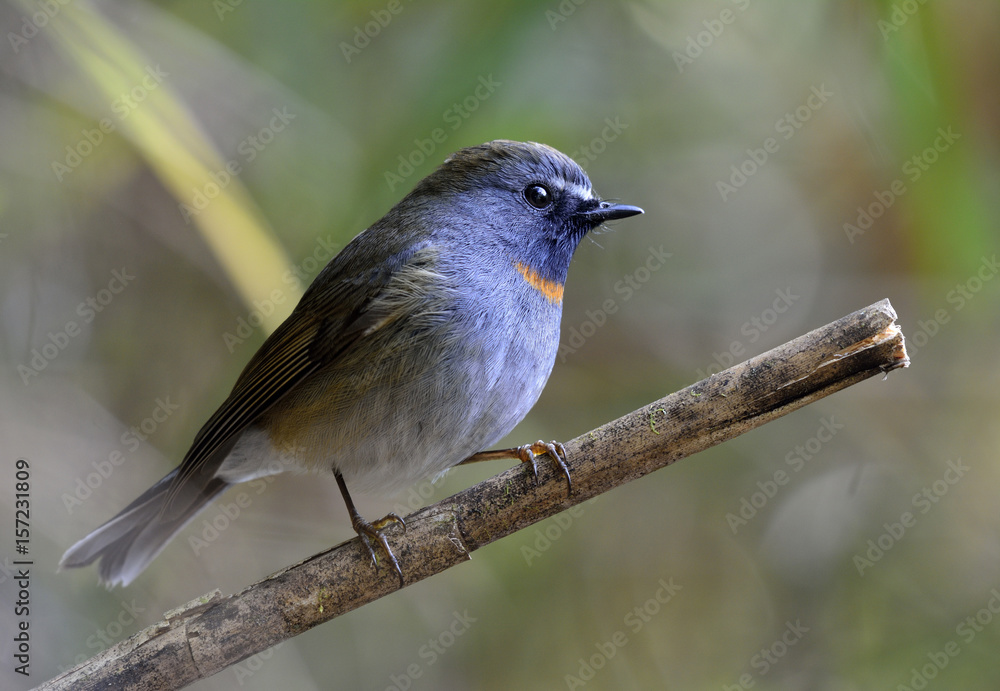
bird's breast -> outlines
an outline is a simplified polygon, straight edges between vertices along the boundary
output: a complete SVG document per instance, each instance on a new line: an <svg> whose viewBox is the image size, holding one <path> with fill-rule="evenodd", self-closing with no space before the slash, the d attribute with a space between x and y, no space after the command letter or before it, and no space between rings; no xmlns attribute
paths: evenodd
<svg viewBox="0 0 1000 691"><path fill-rule="evenodd" d="M491 445L512 430L536 402L550 374L558 347L562 286L512 262L493 265L493 272L459 275L443 270L399 278L385 293L385 314L361 340L280 403L267 428L276 447L303 449L303 466L338 468L353 488L387 491L448 468L472 454Z"/></svg>

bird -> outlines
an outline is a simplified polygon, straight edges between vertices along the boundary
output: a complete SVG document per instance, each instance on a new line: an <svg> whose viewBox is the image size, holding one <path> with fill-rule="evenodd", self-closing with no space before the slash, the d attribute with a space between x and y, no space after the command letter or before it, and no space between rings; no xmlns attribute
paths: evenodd
<svg viewBox="0 0 1000 691"><path fill-rule="evenodd" d="M333 473L360 541L378 569L377 546L404 585L404 574L384 533L391 524L406 525L396 513L370 523L359 514L348 490L387 494L462 463L505 456L529 463L537 482L536 456L549 455L572 487L562 444L540 442L498 451L484 451L510 432L536 403L551 373L557 355L564 287L573 254L587 233L609 221L644 213L639 207L601 200L583 169L573 159L548 145L499 139L455 151L376 222L356 236L319 272L291 313L264 342L239 375L230 394L199 430L180 464L112 518L70 547L61 559L60 568L84 567L98 560L98 580L108 587L129 585L197 513L229 487L288 470L325 470Z"/></svg>

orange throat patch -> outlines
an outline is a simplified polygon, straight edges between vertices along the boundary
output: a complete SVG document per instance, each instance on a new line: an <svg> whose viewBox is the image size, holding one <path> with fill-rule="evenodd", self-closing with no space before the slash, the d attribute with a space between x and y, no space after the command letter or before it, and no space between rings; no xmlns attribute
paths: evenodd
<svg viewBox="0 0 1000 691"><path fill-rule="evenodd" d="M551 304L561 304L563 296L564 287L562 283L547 279L541 277L538 273L528 266L520 262L515 262L514 266L530 286L546 297Z"/></svg>

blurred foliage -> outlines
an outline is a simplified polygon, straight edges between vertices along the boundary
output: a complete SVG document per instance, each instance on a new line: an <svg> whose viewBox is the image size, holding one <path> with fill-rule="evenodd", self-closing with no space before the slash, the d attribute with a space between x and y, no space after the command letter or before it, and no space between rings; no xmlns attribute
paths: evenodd
<svg viewBox="0 0 1000 691"><path fill-rule="evenodd" d="M647 215L594 235L577 253L566 294L562 355L539 405L507 441L567 438L886 296L893 300L914 362L884 382L869 381L484 549L469 564L381 600L198 684L193 688L581 688L652 689L822 689L997 688L1000 599L997 439L1000 282L995 281L1000 170L1000 5L963 0L523 2L315 2L7 0L0 8L0 324L0 438L7 457L32 463L32 677L2 667L2 688L28 688L159 619L162 612L217 587L229 592L352 534L332 478L279 477L232 520L219 505L194 522L131 588L118 592L98 590L93 570L54 573L61 552L173 467L254 351L326 261L455 149L499 137L547 142L579 160L602 195L643 206ZM363 499L364 515L416 508L498 471L497 466L462 469L395 497ZM15 600L10 531L0 544L0 594ZM10 661L16 620L9 606L0 612L0 656ZM0 515L13 516L12 493L0 497ZM661 269L646 263L657 252L671 253Z"/></svg>

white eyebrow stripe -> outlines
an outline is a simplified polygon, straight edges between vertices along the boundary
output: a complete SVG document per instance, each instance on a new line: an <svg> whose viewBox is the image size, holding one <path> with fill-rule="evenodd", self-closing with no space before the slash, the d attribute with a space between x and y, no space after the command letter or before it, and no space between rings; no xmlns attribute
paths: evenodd
<svg viewBox="0 0 1000 691"><path fill-rule="evenodd" d="M564 189L568 192L582 199L588 200L591 199L596 199L592 189L575 183L570 182L565 185Z"/></svg>

